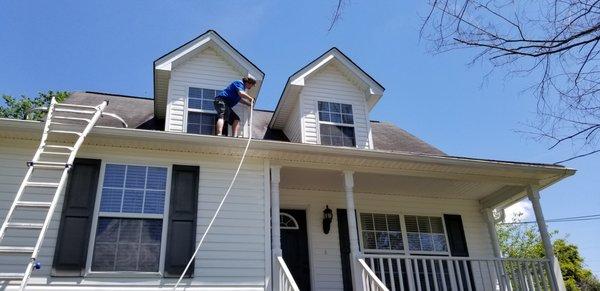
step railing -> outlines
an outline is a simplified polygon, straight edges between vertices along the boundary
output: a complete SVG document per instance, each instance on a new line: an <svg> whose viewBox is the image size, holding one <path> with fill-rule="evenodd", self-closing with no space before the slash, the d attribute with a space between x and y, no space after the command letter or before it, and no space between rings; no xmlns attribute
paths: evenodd
<svg viewBox="0 0 600 291"><path fill-rule="evenodd" d="M278 276L278 291L299 291L299 289L293 278L293 277L286 264L284 260L281 256L277 256L276 269L276 273Z"/></svg>
<svg viewBox="0 0 600 291"><path fill-rule="evenodd" d="M360 258L358 260L359 271L361 275L363 289L361 290L365 291L389 291L389 290L366 263L364 259Z"/></svg>
<svg viewBox="0 0 600 291"><path fill-rule="evenodd" d="M373 254L368 254L361 257L373 272L390 291L416 290L420 291L441 290L447 291L460 290L483 290L518 291L556 290L556 281L548 260L544 259L489 258L427 256L388 255Z"/></svg>

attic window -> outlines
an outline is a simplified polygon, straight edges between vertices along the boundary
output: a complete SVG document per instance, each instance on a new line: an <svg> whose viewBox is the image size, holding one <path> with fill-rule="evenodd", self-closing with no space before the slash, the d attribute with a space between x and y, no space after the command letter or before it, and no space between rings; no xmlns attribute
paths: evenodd
<svg viewBox="0 0 600 291"><path fill-rule="evenodd" d="M328 145L352 147L356 147L352 105L347 104L319 101L318 103L319 113L320 135L321 144Z"/></svg>
<svg viewBox="0 0 600 291"><path fill-rule="evenodd" d="M210 135L215 135L216 113L213 103L215 97L219 92L218 90L206 89L203 88L189 87L187 107L187 132L190 133Z"/></svg>

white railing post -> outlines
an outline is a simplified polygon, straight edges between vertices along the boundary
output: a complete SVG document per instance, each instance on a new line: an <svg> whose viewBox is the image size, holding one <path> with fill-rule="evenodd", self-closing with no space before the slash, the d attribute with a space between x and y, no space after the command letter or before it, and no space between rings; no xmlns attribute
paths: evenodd
<svg viewBox="0 0 600 291"><path fill-rule="evenodd" d="M285 262L281 256L276 256L275 264L278 275L278 282L277 286L280 288L276 291L300 291L294 279Z"/></svg>
<svg viewBox="0 0 600 291"><path fill-rule="evenodd" d="M280 229L280 200L279 202L280 192L279 186L280 182L280 174L281 166L273 165L270 167L271 183L271 229L272 243L271 241L272 251L272 264L273 268L272 277L272 285L274 290L276 286L281 287L280 283L281 273L276 272L278 264L277 257L282 256Z"/></svg>
<svg viewBox="0 0 600 291"><path fill-rule="evenodd" d="M355 205L353 187L354 189L354 177L353 179L354 171L343 171L344 175L344 181L346 201L347 215L348 226L350 247L350 261L351 273L353 280L353 285L355 290L359 290L358 286L360 286L361 282L361 277L357 271L356 260L358 258L359 252L358 236L356 222Z"/></svg>

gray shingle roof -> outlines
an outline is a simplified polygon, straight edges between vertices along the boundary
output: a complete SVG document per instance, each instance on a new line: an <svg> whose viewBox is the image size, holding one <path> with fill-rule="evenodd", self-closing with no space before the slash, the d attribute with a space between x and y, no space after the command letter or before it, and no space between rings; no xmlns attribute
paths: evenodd
<svg viewBox="0 0 600 291"><path fill-rule="evenodd" d="M160 120L154 117L154 103L152 99L147 98L104 93L92 92L74 92L65 103L88 105L97 105L106 100L110 101L105 112L117 114L127 122L130 128L150 130L164 130L164 120ZM383 122L371 121L374 149L379 150L405 152L424 154L445 155L442 151L416 137L408 132L388 122ZM253 136L258 139L285 141L290 141L281 130L274 130L267 127L274 112L266 110L255 109L253 113ZM99 125L117 127L121 127L120 123L114 119L105 117L99 121Z"/></svg>

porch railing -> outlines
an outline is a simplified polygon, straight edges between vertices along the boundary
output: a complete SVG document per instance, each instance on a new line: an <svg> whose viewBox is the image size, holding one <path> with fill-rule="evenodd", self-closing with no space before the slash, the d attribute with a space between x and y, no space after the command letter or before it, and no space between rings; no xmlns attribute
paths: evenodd
<svg viewBox="0 0 600 291"><path fill-rule="evenodd" d="M383 255L368 254L362 256L366 264L388 289L394 291L415 290L424 291L482 290L521 291L556 290L555 279L548 260L542 259L487 258L457 257L429 256Z"/></svg>
<svg viewBox="0 0 600 291"><path fill-rule="evenodd" d="M277 256L276 271L278 275L278 291L299 291L299 289L293 278L291 273L288 268L284 260L281 256Z"/></svg>
<svg viewBox="0 0 600 291"><path fill-rule="evenodd" d="M389 291L389 290L366 263L364 259L360 258L358 259L359 267L359 271L361 275L363 291Z"/></svg>

